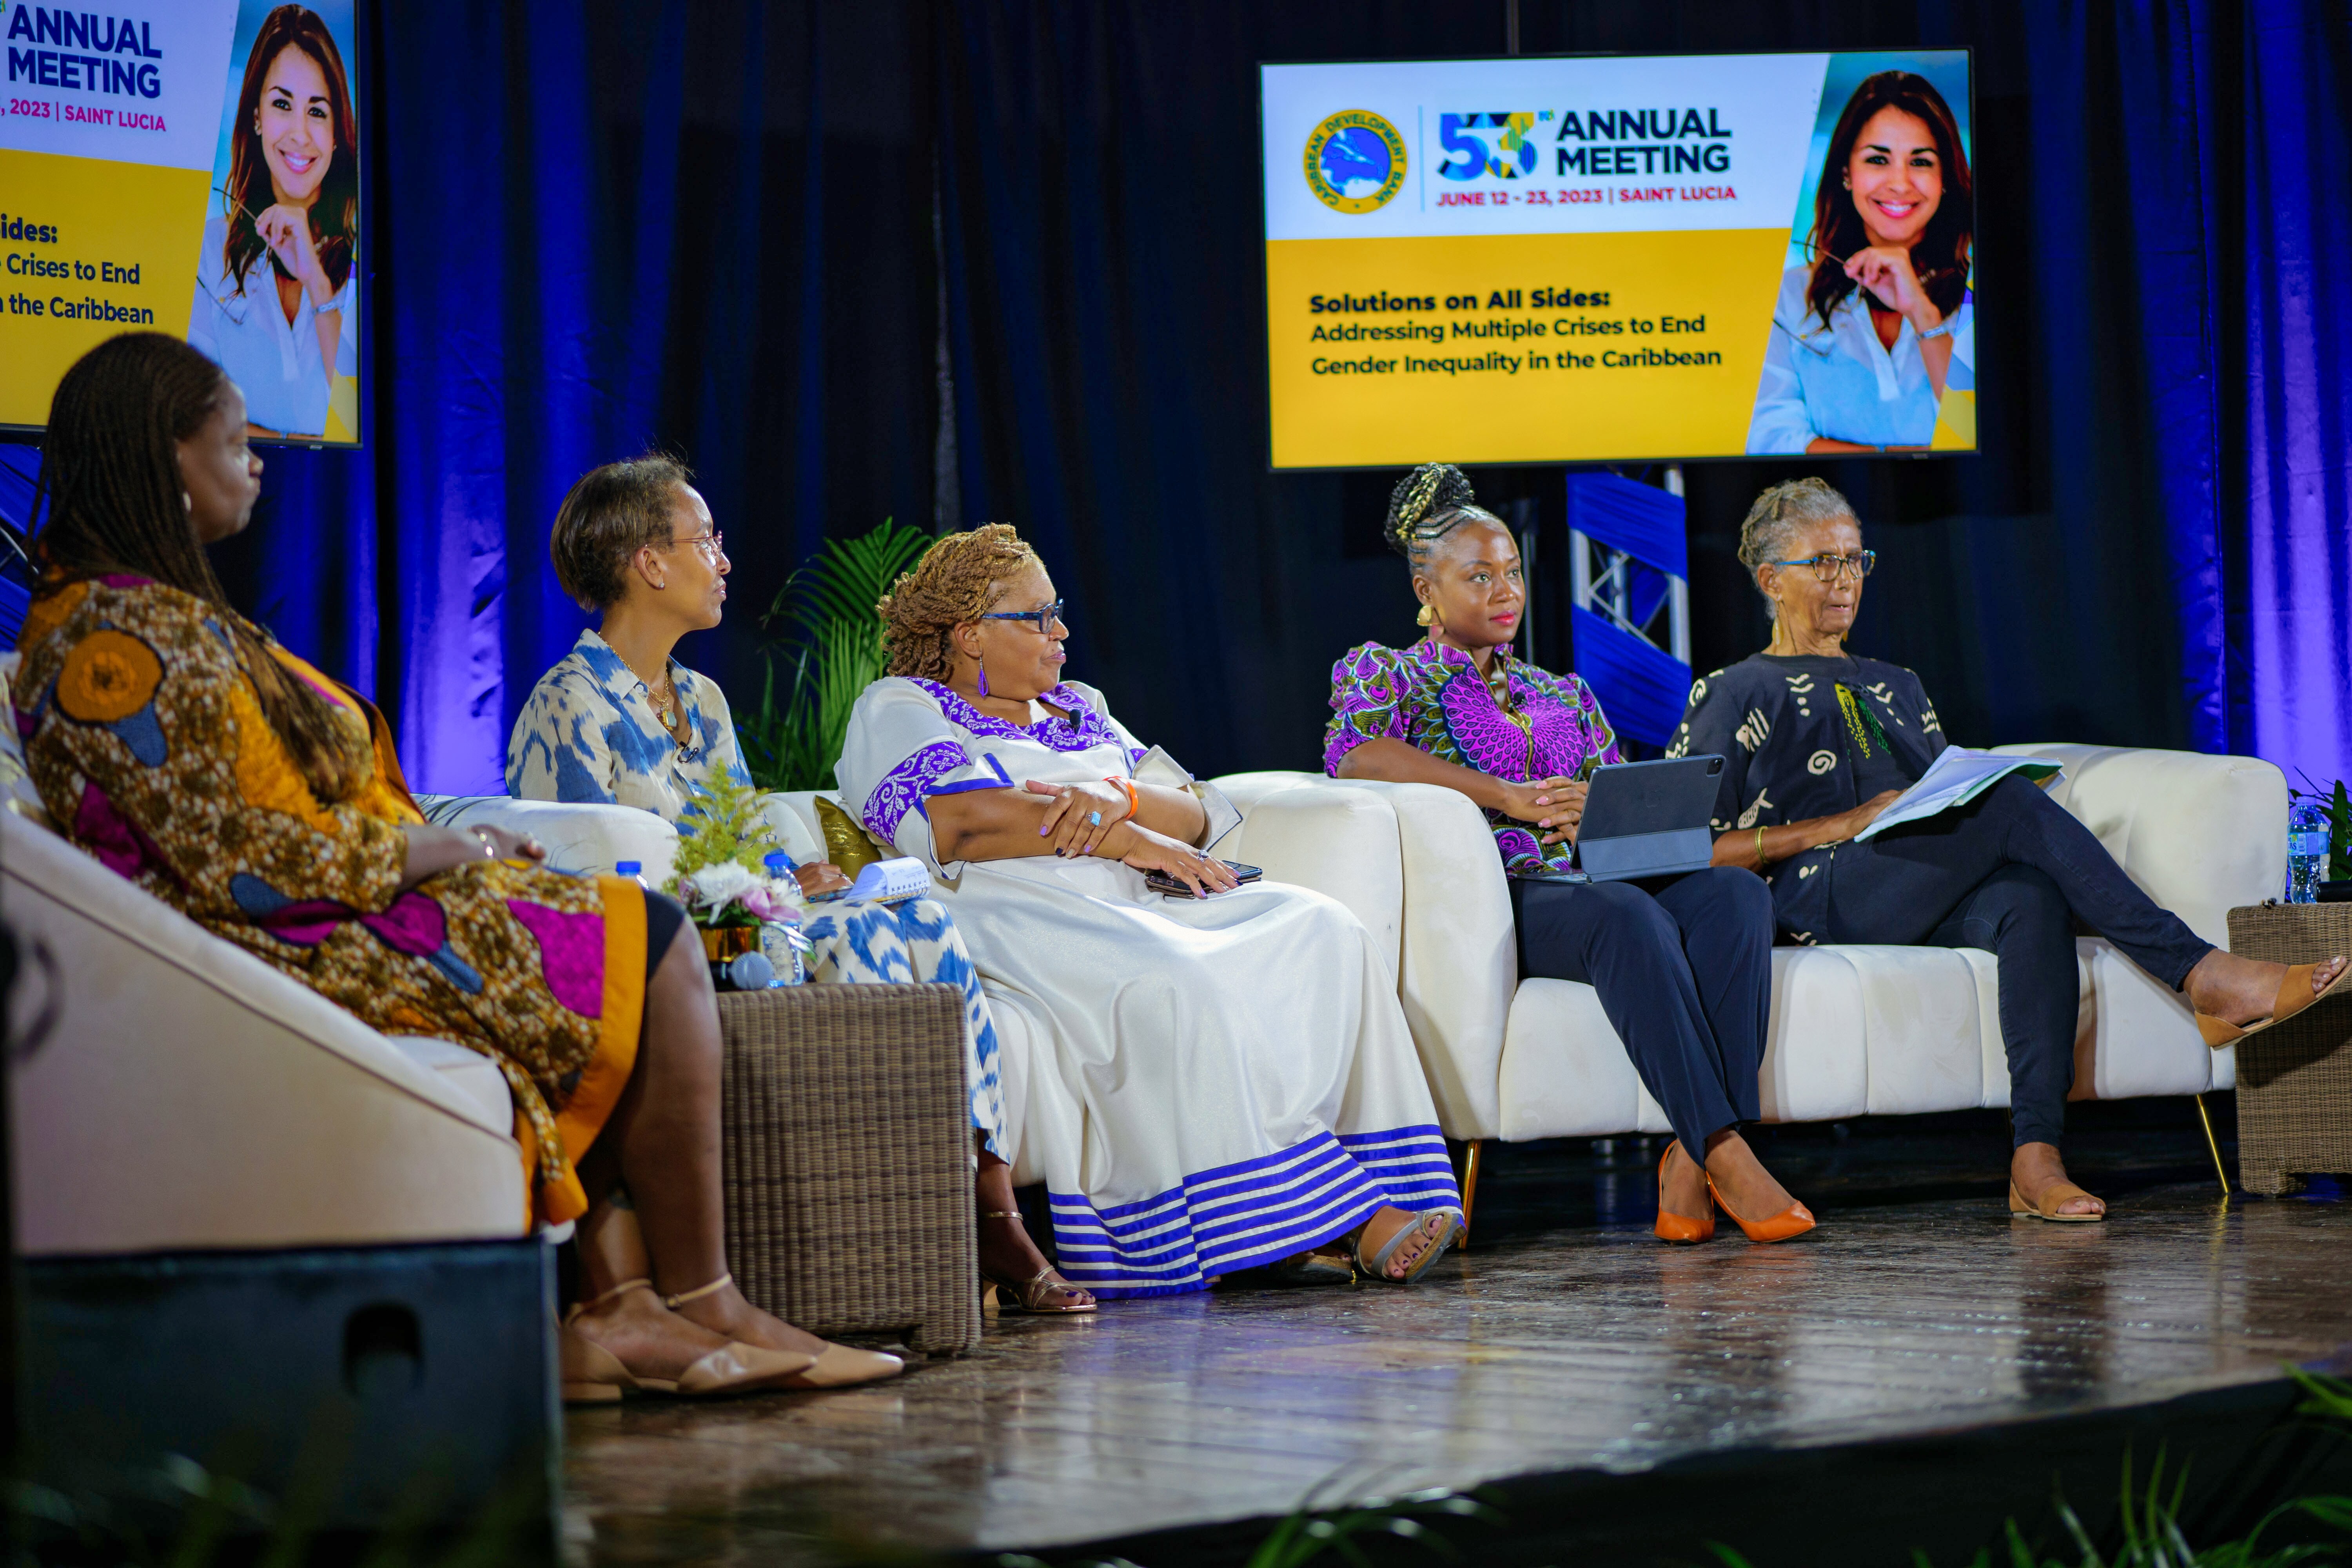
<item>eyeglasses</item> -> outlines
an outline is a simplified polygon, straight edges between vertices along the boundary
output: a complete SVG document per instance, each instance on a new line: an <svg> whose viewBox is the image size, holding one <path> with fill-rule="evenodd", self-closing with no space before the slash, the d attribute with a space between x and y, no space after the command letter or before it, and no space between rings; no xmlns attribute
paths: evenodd
<svg viewBox="0 0 2352 1568"><path fill-rule="evenodd" d="M1066 599L1057 599L1034 610L990 613L977 616L981 620L1003 620L1033 623L1041 637L1051 637L1053 625L1060 622Z"/></svg>
<svg viewBox="0 0 2352 1568"><path fill-rule="evenodd" d="M683 539L674 538L668 542L671 548L690 545L698 549L713 563L724 555L722 531L713 528L709 533Z"/></svg>
<svg viewBox="0 0 2352 1568"><path fill-rule="evenodd" d="M1794 560L1776 561L1766 563L1778 566L1811 566L1818 581L1831 584L1848 572L1858 579L1868 576L1875 569L1875 551L1864 550L1853 555L1825 554Z"/></svg>

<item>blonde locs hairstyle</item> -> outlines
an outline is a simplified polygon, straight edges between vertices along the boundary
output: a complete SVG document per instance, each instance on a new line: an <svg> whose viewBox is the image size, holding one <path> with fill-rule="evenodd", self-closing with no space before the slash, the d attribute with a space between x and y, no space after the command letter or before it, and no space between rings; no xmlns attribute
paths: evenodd
<svg viewBox="0 0 2352 1568"><path fill-rule="evenodd" d="M941 537L926 551L912 569L899 576L876 607L884 624L887 675L945 681L953 669L954 653L950 637L955 626L973 621L987 611L1005 581L1040 560L1011 524L991 523L971 531Z"/></svg>
<svg viewBox="0 0 2352 1568"><path fill-rule="evenodd" d="M1424 569L1437 543L1460 524L1473 521L1500 521L1494 514L1476 505L1472 486L1457 466L1441 463L1425 463L1411 470L1393 487L1389 510L1383 524L1383 536L1391 547L1405 557L1416 572Z"/></svg>

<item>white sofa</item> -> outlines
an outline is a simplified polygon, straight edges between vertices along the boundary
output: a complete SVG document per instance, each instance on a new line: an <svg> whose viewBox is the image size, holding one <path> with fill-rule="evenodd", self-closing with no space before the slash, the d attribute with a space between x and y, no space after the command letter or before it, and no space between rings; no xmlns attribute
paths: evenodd
<svg viewBox="0 0 2352 1568"><path fill-rule="evenodd" d="M1379 805L1362 816L1379 826L1362 852L1396 865L1402 889L1399 986L1449 1137L1469 1142L1668 1131L1588 985L1517 976L1508 899L1482 815L1458 794L1433 786L1332 781L1308 773L1231 775L1217 782L1246 813L1263 810L1295 792L1352 791ZM1978 951L1887 946L1778 948L1761 1098L1765 1121L1790 1121L2005 1106L2010 1098L1991 954ZM2052 794L2090 826L2138 885L2210 941L2227 944L2226 910L2276 896L2284 881L2286 790L2280 770L2257 759L2063 744L2002 748L2064 761ZM2234 1085L2234 1054L2205 1047L2181 998L2149 979L2101 939L2078 940L2082 990L2075 1099L2194 1094ZM1370 885L1365 868L1349 868L1351 883Z"/></svg>
<svg viewBox="0 0 2352 1568"><path fill-rule="evenodd" d="M1518 977L1507 888L1483 816L1463 795L1440 788L1267 771L1216 779L1244 818L1219 852L1339 900L1364 921L1391 965L1447 1136L1466 1142L1668 1131L1588 984ZM1760 1094L1765 1121L1797 1121L2007 1106L2010 1090L1990 952L1889 945L1775 949L1774 994ZM2067 768L2051 793L2089 826L2137 883L2209 940L2226 944L2226 910L2275 895L2284 879L2285 784L2278 769L2255 759L2065 744L2006 749L2059 757ZM2082 996L2075 1098L2192 1095L2233 1086L2234 1054L2204 1046L2186 1005L2098 938L2078 941ZM667 875L676 834L648 813L624 823L606 815L578 818L562 849L583 867L640 859L650 881ZM435 820L497 822L552 838L538 814L565 809L488 796L430 803ZM770 818L798 859L823 854L813 794L770 796ZM1024 1070L1019 1041L1007 1037L1004 1070L1011 1108Z"/></svg>

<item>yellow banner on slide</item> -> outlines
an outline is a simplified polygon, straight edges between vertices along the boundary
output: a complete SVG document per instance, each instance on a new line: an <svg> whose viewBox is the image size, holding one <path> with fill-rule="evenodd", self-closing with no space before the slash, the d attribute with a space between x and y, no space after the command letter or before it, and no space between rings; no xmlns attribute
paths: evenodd
<svg viewBox="0 0 2352 1568"><path fill-rule="evenodd" d="M1475 463L1603 461L1686 457L1694 451L1737 453L1745 448L1789 237L1785 229L1454 236L1269 241L1266 246L1273 467L1390 467L1431 460Z"/></svg>
<svg viewBox="0 0 2352 1568"><path fill-rule="evenodd" d="M206 171L112 162L17 150L0 150L0 184L11 236L0 251L0 425L44 425L52 394L65 370L98 342L126 331L152 330L184 338L189 331L194 268L205 226ZM29 218L37 237L16 237Z"/></svg>

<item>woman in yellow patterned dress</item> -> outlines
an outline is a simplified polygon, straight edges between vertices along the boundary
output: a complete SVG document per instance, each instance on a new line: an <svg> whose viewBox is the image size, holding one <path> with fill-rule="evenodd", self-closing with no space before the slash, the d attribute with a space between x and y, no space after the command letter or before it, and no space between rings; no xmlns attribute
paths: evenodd
<svg viewBox="0 0 2352 1568"><path fill-rule="evenodd" d="M576 878L543 868L538 845L488 827L464 832L425 826L408 793L383 718L368 702L287 652L229 606L203 552L248 522L262 464L247 448L243 395L215 364L175 339L141 332L110 339L68 370L53 400L41 474L47 580L24 628L16 719L42 800L73 840L118 873L384 1032L461 1040L496 1060L509 1084L535 1218L576 1219L625 1179L643 1237L626 1211L583 1240L584 1274L601 1291L570 1319L563 1342L567 1393L599 1399L629 1388L694 1394L837 1385L898 1372L898 1359L827 1344L753 1308L732 1285L724 1258L719 1190L719 1042L711 987L698 942L667 900L649 900L632 880Z"/></svg>

